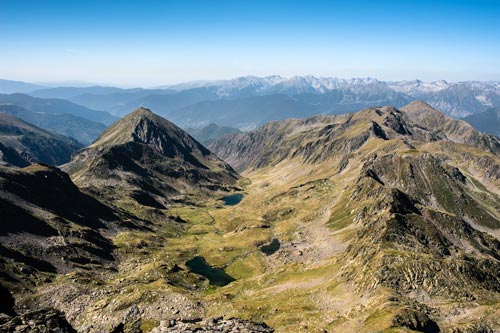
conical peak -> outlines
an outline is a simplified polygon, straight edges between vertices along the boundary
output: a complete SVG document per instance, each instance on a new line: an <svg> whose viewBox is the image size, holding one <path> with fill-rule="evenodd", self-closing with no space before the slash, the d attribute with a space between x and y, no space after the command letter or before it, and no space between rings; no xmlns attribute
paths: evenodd
<svg viewBox="0 0 500 333"><path fill-rule="evenodd" d="M183 131L170 122L146 108L140 107L114 124L103 133L91 146L107 146L126 143L127 142L134 141L139 136L144 136L144 133L138 133L146 130L158 133L166 132L173 136L179 135L179 133Z"/></svg>
<svg viewBox="0 0 500 333"><path fill-rule="evenodd" d="M133 115L140 115L147 116L154 115L154 113L149 109L145 107L141 106L131 113Z"/></svg>
<svg viewBox="0 0 500 333"><path fill-rule="evenodd" d="M149 109L141 106L123 118L124 119L132 119L136 121L137 121L141 119L152 119L157 120L161 119L161 117L153 112Z"/></svg>

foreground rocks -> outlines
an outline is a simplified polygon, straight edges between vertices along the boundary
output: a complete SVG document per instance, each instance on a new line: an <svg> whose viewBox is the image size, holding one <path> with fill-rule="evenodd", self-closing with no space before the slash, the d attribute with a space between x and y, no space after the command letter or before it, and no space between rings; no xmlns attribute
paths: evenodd
<svg viewBox="0 0 500 333"><path fill-rule="evenodd" d="M230 332L253 333L261 332L268 333L274 332L274 329L269 327L264 323L260 323L252 322L236 318L224 319L220 318L214 318L203 320L178 320L162 321L159 327L154 328L151 333L167 333L211 332L229 333Z"/></svg>
<svg viewBox="0 0 500 333"><path fill-rule="evenodd" d="M54 309L43 309L45 310L31 311L14 317L3 324L0 325L0 332L17 333L43 333L47 332L60 333L76 333L77 331L71 327L71 326L67 321L63 313Z"/></svg>

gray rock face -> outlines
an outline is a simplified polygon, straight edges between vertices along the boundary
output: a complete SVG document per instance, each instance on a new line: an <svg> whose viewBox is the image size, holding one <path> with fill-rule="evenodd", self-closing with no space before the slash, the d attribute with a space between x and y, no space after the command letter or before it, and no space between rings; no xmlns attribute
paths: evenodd
<svg viewBox="0 0 500 333"><path fill-rule="evenodd" d="M248 321L236 318L225 319L218 317L220 318L213 318L202 320L173 320L160 322L160 326L153 329L150 333L174 333L205 332L211 332L228 333L232 332L251 333L255 333L259 332L266 333L271 333L275 330L264 323L260 323Z"/></svg>
<svg viewBox="0 0 500 333"><path fill-rule="evenodd" d="M130 307L130 308L124 316L123 321L124 325L123 330L123 332L128 333L140 333L142 332L141 327L142 322L141 318L141 314L139 308L135 304Z"/></svg>

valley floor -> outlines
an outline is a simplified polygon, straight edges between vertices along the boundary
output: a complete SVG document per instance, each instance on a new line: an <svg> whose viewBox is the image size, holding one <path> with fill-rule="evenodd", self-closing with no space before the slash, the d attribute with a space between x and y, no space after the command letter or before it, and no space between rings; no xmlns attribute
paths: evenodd
<svg viewBox="0 0 500 333"><path fill-rule="evenodd" d="M441 301L418 289L408 298L380 285L361 288L347 273L346 251L359 226L347 208L349 184L360 168L354 168L340 175L331 175L331 170L290 163L279 168L245 174L251 182L246 188L244 199L236 205L226 206L219 200L213 200L203 207L179 205L168 209L163 213L181 217L177 223L155 223L151 231L133 231L121 232L112 237L119 257L118 271L97 273L80 271L58 276L54 283L40 285L33 301L39 307L54 307L64 311L69 321L80 331L109 330L122 322L130 322L130 308L137 306L140 312L140 326L143 331L158 330L159 322L180 318L187 320L222 316L226 318L236 317L266 323L279 332L405 332L411 329L433 333L432 326L417 316L404 319L405 308L415 308L412 302L425 301L426 310L444 331L449 327L461 327L464 321L473 331L476 320L483 318L497 318L500 313L500 304L494 299L488 304L466 300L459 302ZM191 273L188 262L197 257L203 257L200 274ZM372 267L356 267L364 271L371 271ZM399 315L402 319L400 325L393 319ZM23 300L29 303L30 294Z"/></svg>

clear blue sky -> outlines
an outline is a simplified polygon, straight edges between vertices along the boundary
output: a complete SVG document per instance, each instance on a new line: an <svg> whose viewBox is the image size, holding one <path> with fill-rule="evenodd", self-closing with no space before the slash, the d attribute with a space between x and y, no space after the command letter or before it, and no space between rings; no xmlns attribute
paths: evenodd
<svg viewBox="0 0 500 333"><path fill-rule="evenodd" d="M305 75L348 77L374 77L386 80L412 79L435 80L500 80L500 0L408 1L262 1L258 0L232 1L152 1L0 0L0 78L34 81L77 80L133 86L151 86L198 79L220 79L252 74L260 76L278 74L286 76Z"/></svg>

